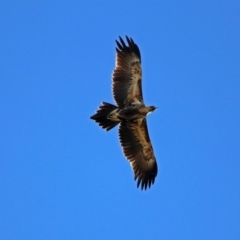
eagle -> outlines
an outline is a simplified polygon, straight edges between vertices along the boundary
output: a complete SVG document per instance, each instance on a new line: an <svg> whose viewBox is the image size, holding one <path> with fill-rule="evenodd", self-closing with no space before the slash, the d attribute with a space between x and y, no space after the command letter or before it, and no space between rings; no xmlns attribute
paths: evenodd
<svg viewBox="0 0 240 240"><path fill-rule="evenodd" d="M119 129L118 131L120 143L122 147L124 155L128 160L134 172L135 178L133 179L137 180L137 186L144 190L151 187L154 182L157 175L158 169L156 160L148 131L146 118L147 114L152 112L157 108L154 106L145 106L143 99L142 88L142 76L141 57L139 48L132 39L126 36L127 45L121 37L117 40L115 68L112 75L112 89L113 95L116 105L105 102L103 102L94 115L90 117L93 120L100 126L107 131L113 128L119 124Z"/></svg>

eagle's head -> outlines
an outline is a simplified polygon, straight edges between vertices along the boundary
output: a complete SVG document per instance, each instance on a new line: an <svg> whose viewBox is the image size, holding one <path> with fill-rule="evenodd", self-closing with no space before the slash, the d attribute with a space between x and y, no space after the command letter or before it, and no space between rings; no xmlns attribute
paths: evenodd
<svg viewBox="0 0 240 240"><path fill-rule="evenodd" d="M148 107L147 108L147 114L148 114L156 110L158 108L154 106L150 106Z"/></svg>
<svg viewBox="0 0 240 240"><path fill-rule="evenodd" d="M152 112L158 108L154 106L150 106L149 108L149 112Z"/></svg>

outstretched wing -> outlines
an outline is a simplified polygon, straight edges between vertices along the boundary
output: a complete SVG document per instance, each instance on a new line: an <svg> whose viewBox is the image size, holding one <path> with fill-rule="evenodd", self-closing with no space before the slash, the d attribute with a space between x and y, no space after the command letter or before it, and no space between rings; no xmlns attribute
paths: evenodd
<svg viewBox="0 0 240 240"><path fill-rule="evenodd" d="M120 42L116 41L117 45L116 52L117 52L116 56L116 60L115 67L112 77L113 84L112 86L114 99L119 107L123 107L127 105L143 103L142 88L142 78L141 59L140 52L138 47L131 38L126 37L128 45L128 47L120 36Z"/></svg>
<svg viewBox="0 0 240 240"><path fill-rule="evenodd" d="M137 188L140 184L142 189L145 189L153 184L157 175L157 165L152 146L149 136L146 121L146 119L139 119L134 122L125 121L121 122L119 129L119 136L123 151L126 157L130 162L134 172L135 176L135 181L137 178Z"/></svg>

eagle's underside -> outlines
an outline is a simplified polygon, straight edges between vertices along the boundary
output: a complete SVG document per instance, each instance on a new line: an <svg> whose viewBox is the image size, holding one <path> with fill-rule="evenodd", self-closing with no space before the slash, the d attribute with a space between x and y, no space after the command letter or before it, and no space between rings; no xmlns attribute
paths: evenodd
<svg viewBox="0 0 240 240"><path fill-rule="evenodd" d="M137 186L141 186L141 189L146 189L153 184L157 175L157 165L147 128L146 117L148 113L152 112L156 109L154 106L146 107L143 102L142 89L141 85L142 80L141 59L140 52L138 47L131 38L126 37L128 45L128 47L124 42L120 36L120 42L116 41L118 48L116 48L117 53L116 58L116 65L112 76L113 84L112 88L114 98L118 106L109 103L103 102L95 114L90 118L97 122L103 129L109 130L119 124L119 138L125 156L129 160L135 175L135 180L137 180Z"/></svg>

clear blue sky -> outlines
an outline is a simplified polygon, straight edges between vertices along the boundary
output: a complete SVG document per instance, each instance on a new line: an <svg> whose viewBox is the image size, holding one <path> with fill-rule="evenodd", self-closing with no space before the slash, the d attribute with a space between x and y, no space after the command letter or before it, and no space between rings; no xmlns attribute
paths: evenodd
<svg viewBox="0 0 240 240"><path fill-rule="evenodd" d="M173 240L240 239L240 13L240 1L202 1L163 1L143 3L134 1L0 1L0 139L1 146L0 157L0 238L4 240L73 239L149 239ZM148 126L159 168L159 173L155 183L150 190L144 191L137 189L129 163L124 157L118 140L117 128L106 133L89 119L102 100L114 103L111 93L111 76L115 61L115 40L120 36L131 36L141 49L143 72L143 91L145 104L158 106L158 110L148 116Z"/></svg>

